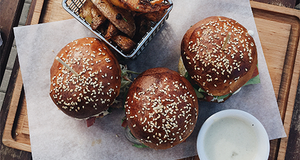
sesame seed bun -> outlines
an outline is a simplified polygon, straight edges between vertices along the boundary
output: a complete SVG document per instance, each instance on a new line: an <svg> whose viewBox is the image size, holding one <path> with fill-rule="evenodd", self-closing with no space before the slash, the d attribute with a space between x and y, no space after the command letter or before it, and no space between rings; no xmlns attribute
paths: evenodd
<svg viewBox="0 0 300 160"><path fill-rule="evenodd" d="M200 21L194 25L187 31L182 40L181 47L181 55L185 67L190 76L191 80L210 95L213 96L221 96L233 93L241 87L248 81L251 79L257 64L257 52L255 43L252 37L248 33L247 29L233 19L219 16L212 16L214 17L209 17ZM229 38L226 45L226 37Z"/></svg>
<svg viewBox="0 0 300 160"><path fill-rule="evenodd" d="M81 38L83 39L78 39L66 45L57 55L63 61L79 74L79 76L77 76L55 59L50 71L51 80L50 95L53 101L57 106L60 109L66 114L74 118L85 119L96 115L108 109L120 92L121 78L121 71L119 63L105 43L94 38Z"/></svg>
<svg viewBox="0 0 300 160"><path fill-rule="evenodd" d="M153 68L147 70L138 76L132 84L129 89L125 103L126 118L128 126L135 137L148 147L156 149L166 149L174 146L184 141L192 132L197 122L198 108L198 100L195 92L189 81L176 72L166 68Z"/></svg>

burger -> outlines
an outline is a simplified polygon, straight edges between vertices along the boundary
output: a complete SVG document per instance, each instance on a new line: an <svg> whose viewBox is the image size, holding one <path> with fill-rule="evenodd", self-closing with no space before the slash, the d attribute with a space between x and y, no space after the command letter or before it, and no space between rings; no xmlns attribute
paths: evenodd
<svg viewBox="0 0 300 160"><path fill-rule="evenodd" d="M181 44L181 54L182 62L179 63L179 67L181 71L190 81L195 89L197 96L200 100L215 102L223 102L229 98L232 95L239 91L242 86L250 84L255 84L260 82L258 73L257 62L257 51L255 43L252 37L248 32L246 28L236 21L227 17L217 16L213 16L201 20L188 29L183 38Z"/></svg>
<svg viewBox="0 0 300 160"><path fill-rule="evenodd" d="M105 43L95 38L88 37L75 40L66 45L57 55L50 70L51 81L50 90L50 96L55 104L62 112L71 117L79 119L87 119L87 125L90 126L94 123L96 117L103 116L108 113L108 109L112 104L120 92L121 78L121 70L118 61Z"/></svg>
<svg viewBox="0 0 300 160"><path fill-rule="evenodd" d="M185 141L192 132L197 122L198 108L198 101L194 90L189 81L178 73L166 68L153 68L147 70L142 73L134 80L129 89L128 92L124 107L125 107L126 121L132 135L139 141L146 146L155 149L165 149L170 148Z"/></svg>

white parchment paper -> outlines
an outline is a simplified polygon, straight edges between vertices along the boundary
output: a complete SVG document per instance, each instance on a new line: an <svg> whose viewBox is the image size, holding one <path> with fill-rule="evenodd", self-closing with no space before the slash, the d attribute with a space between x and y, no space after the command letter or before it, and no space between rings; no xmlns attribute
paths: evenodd
<svg viewBox="0 0 300 160"><path fill-rule="evenodd" d="M59 51L63 47L68 43L79 38L94 36L91 32L74 19L64 21L28 26L14 28L19 60L25 91L28 112L31 146L33 159L41 159L45 160L50 159L177 159L196 155L196 138L201 126L208 117L218 111L230 108L240 109L248 112L260 120L266 129L270 139L280 138L286 136L282 124L274 92L257 32L250 5L249 0L173 0L174 7L170 14L169 18L162 29L154 38L140 56L136 59L126 61L130 69L139 72L155 67L165 67L176 70L179 56L181 39L188 28L200 20L209 16L220 15L232 18L244 25L247 29L255 32L254 37L258 51L259 68L261 83L256 85L250 85L242 88L240 92L232 97L224 103L220 104L203 102L199 103L200 113L196 128L187 141L170 149L164 150L140 149L133 147L131 143L126 140L123 127L121 127L121 120L125 114L122 109L115 110L109 115L101 119L97 119L95 124L87 129L85 121L76 120L67 116L57 109L49 96L50 74L50 68L54 58Z"/></svg>

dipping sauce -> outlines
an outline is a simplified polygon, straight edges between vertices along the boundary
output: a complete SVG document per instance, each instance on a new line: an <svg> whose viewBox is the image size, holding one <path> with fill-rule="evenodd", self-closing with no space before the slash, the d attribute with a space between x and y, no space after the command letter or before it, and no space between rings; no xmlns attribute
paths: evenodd
<svg viewBox="0 0 300 160"><path fill-rule="evenodd" d="M218 120L211 125L208 129L204 137L204 146L205 146L204 150L209 160L253 160L257 156L256 154L258 151L258 142L257 135L254 130L255 125L234 117L226 117Z"/></svg>
<svg viewBox="0 0 300 160"><path fill-rule="evenodd" d="M197 142L197 151L200 159L203 160L267 160L269 156L270 147L268 135L263 125L257 118L250 114L244 111L236 109L227 109L218 112L210 116L204 123L201 127L198 135Z"/></svg>

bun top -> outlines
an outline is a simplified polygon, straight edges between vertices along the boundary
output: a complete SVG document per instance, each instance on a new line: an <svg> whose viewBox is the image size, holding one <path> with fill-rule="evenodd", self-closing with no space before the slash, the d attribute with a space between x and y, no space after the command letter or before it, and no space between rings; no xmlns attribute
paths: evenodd
<svg viewBox="0 0 300 160"><path fill-rule="evenodd" d="M51 80L50 95L54 103L66 114L72 117L82 119L94 116L108 109L120 92L121 78L121 71L119 63L105 43L94 38L83 38L74 41L66 45L57 55L58 57L80 75L77 76L55 59L50 71Z"/></svg>
<svg viewBox="0 0 300 160"><path fill-rule="evenodd" d="M219 16L212 16L214 17L209 17L200 21L194 25L187 31L182 40L181 47L181 55L186 69L192 80L196 84L210 95L216 96L220 96L235 92L238 89L244 85L252 76L257 64L257 52L255 43L252 37L248 33L247 29L233 19ZM226 45L226 40L226 36L228 40Z"/></svg>
<svg viewBox="0 0 300 160"><path fill-rule="evenodd" d="M125 103L126 118L128 126L130 129L132 134L145 145L155 149L166 149L174 146L184 141L192 132L197 121L198 109L198 103L196 94L190 83L176 72L165 68L153 68L147 70L138 76L132 84L129 89Z"/></svg>

